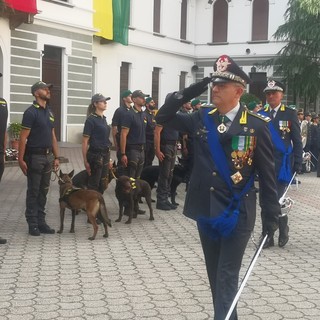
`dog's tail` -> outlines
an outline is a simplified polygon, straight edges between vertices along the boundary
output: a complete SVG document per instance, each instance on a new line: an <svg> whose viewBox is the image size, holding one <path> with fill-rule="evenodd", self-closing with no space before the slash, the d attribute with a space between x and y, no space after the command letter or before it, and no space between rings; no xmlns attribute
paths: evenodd
<svg viewBox="0 0 320 320"><path fill-rule="evenodd" d="M105 202L103 197L101 196L99 200L100 206L100 213L102 218L106 224L110 227L112 227L111 221L108 216L106 207Z"/></svg>

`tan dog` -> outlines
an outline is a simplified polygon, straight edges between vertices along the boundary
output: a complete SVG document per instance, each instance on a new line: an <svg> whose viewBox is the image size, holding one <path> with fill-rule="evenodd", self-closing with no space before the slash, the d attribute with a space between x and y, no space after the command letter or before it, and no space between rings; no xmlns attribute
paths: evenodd
<svg viewBox="0 0 320 320"><path fill-rule="evenodd" d="M60 229L58 233L63 233L64 222L65 208L72 210L72 220L70 232L74 234L74 227L75 217L77 210L82 209L86 211L89 220L93 227L94 232L92 237L89 237L89 240L94 240L96 236L98 230L98 226L96 222L97 217L102 221L105 229L104 237L108 237L108 232L107 228L108 224L111 228L111 222L108 217L104 199L102 195L98 192L93 190L88 190L75 188L72 184L72 177L74 173L73 169L69 174L65 174L60 170L59 178L60 192Z"/></svg>

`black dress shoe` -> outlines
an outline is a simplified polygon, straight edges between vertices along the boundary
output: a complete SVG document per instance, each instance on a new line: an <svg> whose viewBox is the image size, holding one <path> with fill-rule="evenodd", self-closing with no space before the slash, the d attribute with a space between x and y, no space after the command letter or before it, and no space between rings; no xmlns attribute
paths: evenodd
<svg viewBox="0 0 320 320"><path fill-rule="evenodd" d="M279 247L284 247L287 243L289 240L289 234L288 236L289 231L289 227L287 226L286 225L285 231L279 235L279 238L278 243Z"/></svg>
<svg viewBox="0 0 320 320"><path fill-rule="evenodd" d="M40 232L38 227L29 227L29 234L33 236L40 236Z"/></svg>
<svg viewBox="0 0 320 320"><path fill-rule="evenodd" d="M263 249L266 249L274 246L274 238L272 237L267 237L267 238L264 244Z"/></svg>
<svg viewBox="0 0 320 320"><path fill-rule="evenodd" d="M7 240L0 237L0 244L6 244L7 242Z"/></svg>
<svg viewBox="0 0 320 320"><path fill-rule="evenodd" d="M170 205L165 202L157 202L156 207L156 209L167 211L171 210L172 209Z"/></svg>
<svg viewBox="0 0 320 320"><path fill-rule="evenodd" d="M44 225L39 226L39 228L38 228L40 232L40 233L47 234L54 234L55 232L55 230L51 228L46 224Z"/></svg>
<svg viewBox="0 0 320 320"><path fill-rule="evenodd" d="M171 203L168 201L167 200L166 204L171 207L172 211L173 210L177 209L177 205L175 205Z"/></svg>

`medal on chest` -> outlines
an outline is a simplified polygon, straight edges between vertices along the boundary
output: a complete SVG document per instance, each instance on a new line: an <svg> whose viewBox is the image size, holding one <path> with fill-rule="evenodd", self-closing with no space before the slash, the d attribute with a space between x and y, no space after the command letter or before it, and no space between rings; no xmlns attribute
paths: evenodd
<svg viewBox="0 0 320 320"><path fill-rule="evenodd" d="M227 128L225 124L224 123L220 123L222 124L218 125L217 130L219 133L223 133L226 132Z"/></svg>

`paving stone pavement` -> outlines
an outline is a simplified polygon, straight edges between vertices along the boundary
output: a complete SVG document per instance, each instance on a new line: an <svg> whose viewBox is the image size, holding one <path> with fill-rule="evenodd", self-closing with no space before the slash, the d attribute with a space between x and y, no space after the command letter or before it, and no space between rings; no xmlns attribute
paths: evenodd
<svg viewBox="0 0 320 320"><path fill-rule="evenodd" d="M67 232L71 222L71 214L66 214L64 234L29 236L24 215L25 203L26 179L17 166L7 166L0 187L0 235L8 240L8 244L0 246L0 320L39 319L103 319L198 320L213 319L213 308L200 244L194 222L181 214L185 185L179 185L177 200L181 203L177 210L168 212L155 210L155 221L148 221L148 215L140 215L129 225L114 222L118 215L118 206L114 193L115 181L111 183L104 196L113 225L110 229L108 239L102 238L103 232L100 226L95 242L88 240L93 228L86 223L86 215L82 213L76 217L75 234ZM290 239L285 248L274 247L263 251L238 302L239 318L244 320L320 319L320 279L319 228L320 224L319 193L320 179L316 178L314 173L300 175L301 185L289 189L289 196L296 201L290 213ZM61 164L61 169L68 172L73 169L77 172L83 168L80 145L61 144L61 155L67 158L70 162ZM57 230L59 226L58 184L56 180L51 183L47 205L47 222ZM242 279L255 251L254 241L250 241L246 251L241 272ZM261 228L258 214L253 240L257 241ZM140 206L147 209L146 203Z"/></svg>

